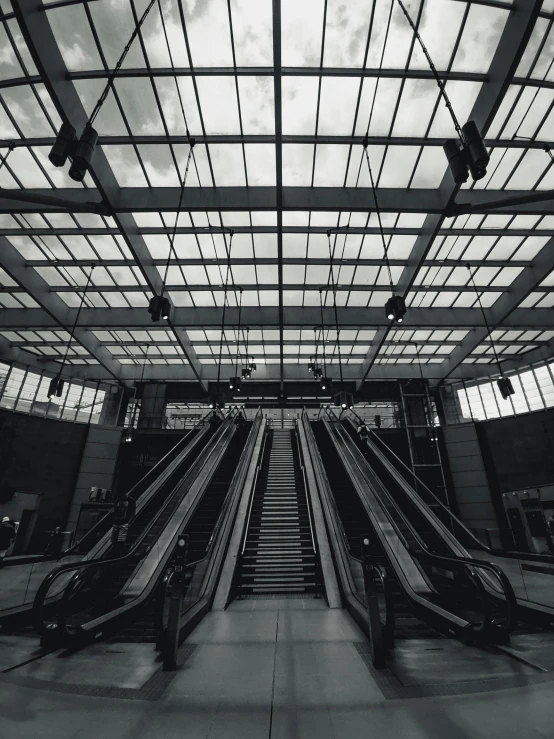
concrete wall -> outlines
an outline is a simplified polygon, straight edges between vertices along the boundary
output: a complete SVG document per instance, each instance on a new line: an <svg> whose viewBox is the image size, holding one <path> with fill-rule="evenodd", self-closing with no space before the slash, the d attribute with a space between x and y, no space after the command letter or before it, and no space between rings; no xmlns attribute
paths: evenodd
<svg viewBox="0 0 554 739"><path fill-rule="evenodd" d="M75 531L82 503L88 502L91 487L111 489L112 485L116 462L119 450L122 432L121 428L97 426L90 426L88 435L85 444L66 526L67 530Z"/></svg>
<svg viewBox="0 0 554 739"><path fill-rule="evenodd" d="M496 509L491 495L476 428L474 423L470 422L465 424L443 427L444 441L446 449L460 517L469 528L499 528Z"/></svg>
<svg viewBox="0 0 554 739"><path fill-rule="evenodd" d="M30 551L41 550L44 546L48 536L46 532L65 522L74 489L88 426L0 410L0 513L4 508L4 504L10 504L14 493L32 494L40 499Z"/></svg>

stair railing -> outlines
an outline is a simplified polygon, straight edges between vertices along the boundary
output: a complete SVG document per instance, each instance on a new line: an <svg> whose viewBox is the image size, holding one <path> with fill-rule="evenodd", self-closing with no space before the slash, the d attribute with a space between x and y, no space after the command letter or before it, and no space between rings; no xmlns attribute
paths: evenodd
<svg viewBox="0 0 554 739"><path fill-rule="evenodd" d="M243 557L246 546L253 504L260 470L262 466L264 459L266 443L268 433L266 425L266 428L260 453L256 467L255 474L251 491L246 522L243 534L243 540L240 552L240 556Z"/></svg>

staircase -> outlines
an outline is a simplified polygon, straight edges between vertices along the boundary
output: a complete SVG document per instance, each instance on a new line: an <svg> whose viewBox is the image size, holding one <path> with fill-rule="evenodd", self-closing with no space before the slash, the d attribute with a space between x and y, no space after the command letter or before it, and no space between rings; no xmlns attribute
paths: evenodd
<svg viewBox="0 0 554 739"><path fill-rule="evenodd" d="M319 564L313 546L307 500L294 429L269 430L262 465L255 489L245 548L238 577L238 595L271 594L315 593L320 592Z"/></svg>

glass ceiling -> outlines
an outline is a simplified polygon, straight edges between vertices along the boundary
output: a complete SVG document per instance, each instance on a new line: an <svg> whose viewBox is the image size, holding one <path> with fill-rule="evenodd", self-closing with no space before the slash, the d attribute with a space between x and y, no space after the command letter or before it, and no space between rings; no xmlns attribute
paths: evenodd
<svg viewBox="0 0 554 739"><path fill-rule="evenodd" d="M32 1L0 0L0 189L53 195L76 203L71 209L0 196L0 321L0 356L53 369L62 360L91 266L95 266L67 359L70 374L96 379L213 380L220 359L228 376L238 352L243 365L247 347L259 369L255 379L307 379L309 357L323 354L336 375L340 352L346 379L424 375L431 378L474 377L496 371L495 356L485 330L480 304L486 313L499 358L509 369L554 355L554 316L554 270L554 213L551 201L486 210L486 201L554 188L554 0L482 3L459 0L411 0L405 3L435 64L459 121L476 120L491 152L486 178L455 188L441 144L456 133L426 60L396 0L160 0L154 4L94 124L100 137L92 169L81 185L47 159L62 120L69 120L80 133L149 0ZM167 275L166 291L173 307L169 323L151 324L147 303L163 280L189 148L187 130L196 140ZM408 311L402 326L389 324L383 309L392 292L361 139L366 133L394 290L405 296ZM450 202L471 204L473 212L446 218L445 209ZM112 217L82 211L85 201L108 204ZM223 335L221 326L228 256L231 270ZM335 284L339 335L335 327L330 266ZM238 327L239 286L242 290L242 327Z"/></svg>

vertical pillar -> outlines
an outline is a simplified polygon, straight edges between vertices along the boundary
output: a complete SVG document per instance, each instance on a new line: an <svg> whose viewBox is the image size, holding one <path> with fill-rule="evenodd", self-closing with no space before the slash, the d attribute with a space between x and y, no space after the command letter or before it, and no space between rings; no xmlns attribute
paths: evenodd
<svg viewBox="0 0 554 739"><path fill-rule="evenodd" d="M149 383L144 385L142 395L137 427L140 429L151 428L155 428L159 429L163 428L166 411L167 399L166 401L167 387L166 383Z"/></svg>
<svg viewBox="0 0 554 739"><path fill-rule="evenodd" d="M99 425L110 426L124 426L125 415L128 402L132 392L126 388L113 386L106 394L103 403L99 421Z"/></svg>

